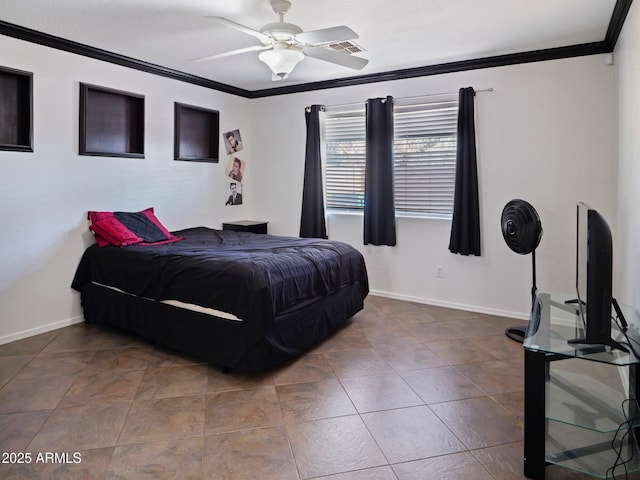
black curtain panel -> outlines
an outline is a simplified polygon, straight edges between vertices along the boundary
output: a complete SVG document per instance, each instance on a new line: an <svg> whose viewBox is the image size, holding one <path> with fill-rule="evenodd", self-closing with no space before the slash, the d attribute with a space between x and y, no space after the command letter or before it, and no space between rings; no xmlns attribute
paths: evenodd
<svg viewBox="0 0 640 480"><path fill-rule="evenodd" d="M320 105L313 105L305 109L306 125L306 142L305 165L302 206L300 228L300 237L309 238L327 238L326 227L321 159L320 125L319 114L325 108Z"/></svg>
<svg viewBox="0 0 640 480"><path fill-rule="evenodd" d="M393 167L393 143L394 139L393 124L393 97L369 99L366 104L366 154L365 177L364 228L364 244L396 246Z"/></svg>
<svg viewBox="0 0 640 480"><path fill-rule="evenodd" d="M475 92L472 87L460 88L459 95L459 107L457 129L457 145L454 202L452 224L449 247L450 252L465 255L481 255L479 205L474 114L474 100Z"/></svg>

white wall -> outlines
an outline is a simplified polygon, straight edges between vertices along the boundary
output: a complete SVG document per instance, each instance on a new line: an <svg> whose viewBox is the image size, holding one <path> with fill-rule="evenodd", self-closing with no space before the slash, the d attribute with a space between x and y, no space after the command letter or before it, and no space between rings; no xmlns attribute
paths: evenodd
<svg viewBox="0 0 640 480"><path fill-rule="evenodd" d="M363 252L368 265L372 290L385 295L527 318L531 280L531 258L511 253L501 237L499 219L504 204L516 196L530 201L540 213L545 233L538 254L538 286L543 289L570 290L573 284L574 212L576 200L585 200L605 213L615 231L617 178L617 88L615 68L605 66L601 56L592 56L250 100L0 36L0 65L34 72L34 153L0 152L0 261L0 344L82 319L78 295L68 287L82 252L91 239L85 218L87 210L138 210L152 205L170 230L199 225L218 227L223 221L243 218L269 220L270 233L289 235L298 234L304 159L304 107L317 102L330 105L363 101L370 97L389 95L404 97L456 91L461 87L494 88L493 93L478 93L476 101L483 253L482 257L462 257L447 252L450 221L399 218L397 248L362 246L361 217L332 216L329 223L330 237L350 242ZM146 95L145 160L78 156L78 82L90 83ZM220 165L173 161L173 101L220 110L222 131L241 129L245 148L241 157L246 162L244 207L224 207L224 155ZM445 267L445 279L435 279L436 265Z"/></svg>
<svg viewBox="0 0 640 480"><path fill-rule="evenodd" d="M638 187L640 180L640 138L638 134L640 130L640 93L638 89L638 80L640 76L640 6L636 1L631 7L616 48L615 63L619 71L619 176L618 205L619 212L618 231L618 238L614 240L616 247L618 274L620 289L617 294L620 300L640 310L640 215L640 191Z"/></svg>
<svg viewBox="0 0 640 480"><path fill-rule="evenodd" d="M366 258L372 291L401 298L526 318L530 307L531 259L511 252L503 241L500 229L500 215L505 204L513 198L522 198L532 203L541 216L544 234L537 256L538 288L571 292L575 283L575 204L582 199L603 212L614 230L616 221L617 153L616 70L604 64L603 55L520 65L312 92L254 100L265 117L254 132L264 154L259 164L261 200L256 214L270 223L271 233L294 235L298 234L302 181L304 168L305 106L315 104L332 105L365 101L371 97L391 95L398 98L457 91L461 87L472 86L477 90L493 88L493 92L476 94L476 111L483 253L481 257L465 257L448 253L450 220L399 218L397 224L398 247L362 246L362 218L357 216L331 215L328 223L330 238L347 241L360 249ZM445 278L437 279L435 274L437 265L445 266Z"/></svg>
<svg viewBox="0 0 640 480"><path fill-rule="evenodd" d="M87 232L86 211L91 210L140 210L153 205L159 218L171 229L202 225L218 228L223 221L242 218L248 215L250 204L225 208L225 156L221 142L221 164L173 161L173 103L178 102L220 110L221 132L241 128L245 147L241 158L249 163L245 176L247 190L252 191L251 158L256 146L251 137L252 104L249 100L13 39L0 36L0 66L33 72L34 96L34 153L0 151L0 325L0 343L2 343L81 320L79 297L69 286L83 250L93 239ZM145 95L145 159L78 156L79 82L83 82Z"/></svg>

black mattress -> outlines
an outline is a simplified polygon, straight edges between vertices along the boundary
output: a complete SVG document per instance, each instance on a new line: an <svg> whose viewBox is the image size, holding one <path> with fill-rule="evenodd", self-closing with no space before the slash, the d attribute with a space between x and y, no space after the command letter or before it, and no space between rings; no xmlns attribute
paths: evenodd
<svg viewBox="0 0 640 480"><path fill-rule="evenodd" d="M84 252L71 286L81 292L85 319L133 331L175 348L222 364L226 367L259 370L298 355L337 329L351 316L361 309L368 290L367 272L363 257L357 250L346 243L320 239L307 239L218 230L198 227L172 232L185 240L162 245L117 247L92 245ZM176 300L218 310L235 316L240 320L230 320L181 310L158 302L163 300ZM188 329L179 345L174 345L176 332ZM190 353L190 343L202 343L202 334L209 336L195 351ZM122 305L140 301L143 305L122 310ZM156 325L162 331L175 330L169 335L152 333ZM202 327L195 327L187 319L195 319ZM174 320L183 324L171 325Z"/></svg>

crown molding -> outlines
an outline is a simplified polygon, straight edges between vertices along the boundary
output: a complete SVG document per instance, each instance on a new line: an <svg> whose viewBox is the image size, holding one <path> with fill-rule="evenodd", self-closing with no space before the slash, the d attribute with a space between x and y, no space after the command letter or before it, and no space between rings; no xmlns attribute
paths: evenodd
<svg viewBox="0 0 640 480"><path fill-rule="evenodd" d="M614 49L622 29L633 0L617 0L610 20L605 38L605 42L607 42L612 52Z"/></svg>
<svg viewBox="0 0 640 480"><path fill-rule="evenodd" d="M390 71L317 82L312 82L251 91L140 60L82 44L6 22L0 20L0 34L72 53L196 85L250 99L373 83L473 70L559 59L613 52L633 0L617 0L608 27L605 39L601 41L518 53L501 55Z"/></svg>
<svg viewBox="0 0 640 480"><path fill-rule="evenodd" d="M169 68L158 65L90 46L6 22L0 20L0 34L37 44L122 66L169 78L235 95L246 97L252 92L247 90L207 79Z"/></svg>
<svg viewBox="0 0 640 480"><path fill-rule="evenodd" d="M488 68L582 56L611 52L609 45L604 41L511 54L425 66L405 69L318 82L307 83L276 88L251 91L251 98L257 98L325 89L343 87L371 83L397 80Z"/></svg>

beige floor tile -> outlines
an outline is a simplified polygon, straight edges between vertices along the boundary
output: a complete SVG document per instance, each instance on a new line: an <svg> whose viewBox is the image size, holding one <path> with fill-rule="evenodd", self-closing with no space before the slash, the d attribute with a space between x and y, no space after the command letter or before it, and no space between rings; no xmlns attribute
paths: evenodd
<svg viewBox="0 0 640 480"><path fill-rule="evenodd" d="M0 345L0 356L4 356L8 355L12 356L17 355L34 355L39 353L62 331L69 329L70 327L67 328L44 333L5 344Z"/></svg>
<svg viewBox="0 0 640 480"><path fill-rule="evenodd" d="M323 341L320 348L323 352L330 352L348 350L371 348L371 344L368 338L362 333L361 328L344 328L330 337Z"/></svg>
<svg viewBox="0 0 640 480"><path fill-rule="evenodd" d="M148 399L203 394L207 392L208 376L208 365L185 365L187 366L164 367L148 368L145 372L136 395L136 399Z"/></svg>
<svg viewBox="0 0 640 480"><path fill-rule="evenodd" d="M203 479L255 480L298 480L298 474L285 429L281 426L207 435L203 455Z"/></svg>
<svg viewBox="0 0 640 480"><path fill-rule="evenodd" d="M415 338L409 330L397 322L394 322L379 326L362 327L358 332L364 335L365 338L374 346L379 344L388 345L409 345L420 344L419 340Z"/></svg>
<svg viewBox="0 0 640 480"><path fill-rule="evenodd" d="M372 467L386 465L387 461L363 422L359 416L355 415L287 425L292 448L301 479L305 479L354 470L360 470Z"/></svg>
<svg viewBox="0 0 640 480"><path fill-rule="evenodd" d="M399 372L429 368L448 365L448 361L423 344L417 343L402 345L397 345L375 344L376 350L383 359L395 370Z"/></svg>
<svg viewBox="0 0 640 480"><path fill-rule="evenodd" d="M273 380L274 384L279 385L317 381L335 378L335 374L333 369L326 357L323 353L309 353L275 370Z"/></svg>
<svg viewBox="0 0 640 480"><path fill-rule="evenodd" d="M426 406L413 407L362 414L361 416L367 427L391 464L421 459L463 451L465 447L436 415Z"/></svg>
<svg viewBox="0 0 640 480"><path fill-rule="evenodd" d="M192 396L133 401L120 435L117 445L128 445L181 437L202 436L204 429L205 398L203 394Z"/></svg>
<svg viewBox="0 0 640 480"><path fill-rule="evenodd" d="M462 333L466 339L486 336L498 335L504 332L503 328L494 322L486 321L481 318L477 318L474 313L474 317L470 318L452 320L448 323L449 327L456 329Z"/></svg>
<svg viewBox="0 0 640 480"><path fill-rule="evenodd" d="M49 354L42 354L35 357L23 368L15 378L18 379L41 378L78 375L84 371L95 352L88 352L68 352Z"/></svg>
<svg viewBox="0 0 640 480"><path fill-rule="evenodd" d="M523 361L516 359L492 361L470 364L458 365L455 368L488 395L520 391L524 390L524 372Z"/></svg>
<svg viewBox="0 0 640 480"><path fill-rule="evenodd" d="M125 402L117 405L99 406L86 406L55 409L28 446L28 451L37 452L76 451L115 446L129 408L129 403Z"/></svg>
<svg viewBox="0 0 640 480"><path fill-rule="evenodd" d="M421 343L425 343L428 347L429 343L445 340L459 339L462 344L465 338L465 334L459 330L459 329L449 325L450 322L442 321L437 322L411 325L406 327L414 338Z"/></svg>
<svg viewBox="0 0 640 480"><path fill-rule="evenodd" d="M40 410L46 410L55 408L58 404L75 379L75 376L62 376L58 377L38 378L32 378L21 380L15 378L6 383L0 390L0 414Z"/></svg>
<svg viewBox="0 0 640 480"><path fill-rule="evenodd" d="M58 406L62 408L67 407L89 405L106 405L126 401L130 402L134 397L142 379L144 372L132 370L133 371L125 371L105 372L93 374L85 374L78 376L63 398Z"/></svg>
<svg viewBox="0 0 640 480"><path fill-rule="evenodd" d="M519 419L523 426L524 424L524 392L509 392L511 393L499 394L491 396L496 402L504 408L512 415Z"/></svg>
<svg viewBox="0 0 640 480"><path fill-rule="evenodd" d="M5 356L0 356L0 388L11 379L28 363L34 358L34 355L9 355Z"/></svg>
<svg viewBox="0 0 640 480"><path fill-rule="evenodd" d="M503 332L497 335L473 337L469 339L472 344L483 348L499 359L504 359L516 357L521 358L524 354L523 348L521 343L511 340L509 342L505 342L505 336Z"/></svg>
<svg viewBox="0 0 640 480"><path fill-rule="evenodd" d="M328 352L326 355L335 373L339 378L386 373L392 373L393 369L372 347L365 349L360 349Z"/></svg>
<svg viewBox="0 0 640 480"><path fill-rule="evenodd" d="M205 434L209 434L254 428L261 428L282 425L284 422L275 387L261 387L256 389L238 390L206 394Z"/></svg>
<svg viewBox="0 0 640 480"><path fill-rule="evenodd" d="M391 467L389 466L384 466L380 467L376 467L332 475L324 476L323 475L322 480L398 480Z"/></svg>
<svg viewBox="0 0 640 480"><path fill-rule="evenodd" d="M337 379L330 379L317 382L300 383L278 386L276 389L285 421L289 423L301 422L326 418L356 414L357 412L352 402L343 387Z"/></svg>
<svg viewBox="0 0 640 480"><path fill-rule="evenodd" d="M467 452L439 456L426 459L403 463L396 464L392 466L394 472L399 480L424 480L428 479L449 480L494 480L494 478L471 453Z"/></svg>
<svg viewBox="0 0 640 480"><path fill-rule="evenodd" d="M466 340L454 339L456 340L445 340L428 343L427 346L440 358L446 361L450 365L457 365L469 363L475 363L499 359L497 357L485 349Z"/></svg>
<svg viewBox="0 0 640 480"><path fill-rule="evenodd" d="M148 345L141 345L139 346L133 346L129 348L102 350L97 351L87 366L85 372L98 373L108 371L137 370L144 370L148 368L166 366L165 363L171 363L171 356Z"/></svg>
<svg viewBox="0 0 640 480"><path fill-rule="evenodd" d="M523 438L523 431L520 419L512 415L489 397L480 397L468 399L429 405L436 414L468 449L475 449L507 443L513 443Z"/></svg>
<svg viewBox="0 0 640 480"><path fill-rule="evenodd" d="M113 453L112 459L106 475L106 479L167 480L179 479L184 480L198 480L202 478L202 454L204 441L204 437L192 437L188 438L171 439L154 442L116 447Z"/></svg>
<svg viewBox="0 0 640 480"><path fill-rule="evenodd" d="M218 368L213 366L209 366L208 373L208 377L207 392L216 392L234 390L248 389L274 385L274 379L277 373L273 371L269 371L260 373L248 373L234 370L224 373Z"/></svg>
<svg viewBox="0 0 640 480"><path fill-rule="evenodd" d="M0 452L22 452L27 446L33 437L39 430L52 412L48 410L40 410L40 411L17 413L0 415Z"/></svg>
<svg viewBox="0 0 640 480"><path fill-rule="evenodd" d="M340 381L359 413L363 413L384 410L415 406L425 404L422 400L397 373L392 373L388 374L370 375L365 376L344 378Z"/></svg>
<svg viewBox="0 0 640 480"><path fill-rule="evenodd" d="M65 329L61 329L58 335L51 341L46 346L42 351L44 353L50 353L80 351L90 351L106 349L119 349L138 344L141 340L139 338L122 333L115 330L89 324L81 323L70 326Z"/></svg>
<svg viewBox="0 0 640 480"><path fill-rule="evenodd" d="M402 372L401 375L404 379L422 399L425 403L429 404L461 399L481 396L486 395L475 384L452 367L438 367L408 372Z"/></svg>

